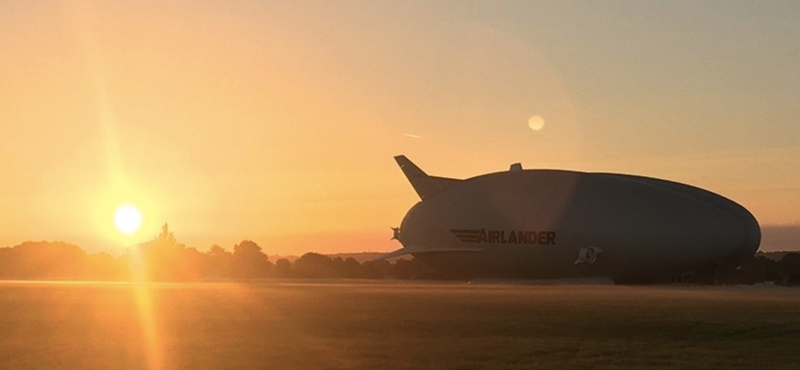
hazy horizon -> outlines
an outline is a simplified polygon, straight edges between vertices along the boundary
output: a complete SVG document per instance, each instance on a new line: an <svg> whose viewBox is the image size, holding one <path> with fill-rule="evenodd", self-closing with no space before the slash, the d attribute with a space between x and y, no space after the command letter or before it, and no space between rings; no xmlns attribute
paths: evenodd
<svg viewBox="0 0 800 370"><path fill-rule="evenodd" d="M762 227L762 234L761 243L758 252L795 252L800 251L800 226L792 225L767 225ZM266 245L255 241L269 257L288 257L292 260L306 253L320 253L328 255L373 254L381 254L387 251L367 249L359 249L357 241L347 240L355 245L352 249L338 250L331 250L325 247L314 249L305 250L287 249L281 246L280 241L268 240ZM93 248L66 240L37 240L21 241L7 245L0 245L0 248L10 248L26 242L63 242L75 245L89 253L105 252L117 257L125 254L127 249L137 244L131 244L122 249L110 250L103 248ZM207 252L214 245L219 246L228 251L232 251L235 244L252 239L246 238L241 238L232 245L224 245L210 240L205 244L201 245L189 244L176 237L178 242L189 248L194 248L201 252ZM156 234L153 237L142 242L149 242L156 238Z"/></svg>
<svg viewBox="0 0 800 370"><path fill-rule="evenodd" d="M206 251L213 243L228 248L243 240L253 240L271 254L389 251L399 247L390 228L399 225L407 210L419 200L391 157L404 153L430 175L463 178L500 171L519 161L526 168L560 168L591 172L622 172L668 179L704 188L736 201L751 211L762 226L781 225L800 229L800 104L800 9L793 1L675 1L660 3L628 1L553 1L253 2L220 3L211 1L143 2L70 1L49 3L10 2L1 13L0 106L0 174L4 178L0 198L0 246L12 246L27 240L66 241L92 252L122 253L124 247L151 240L167 222L180 242ZM141 210L142 225L129 236L114 226L114 211L127 202Z"/></svg>

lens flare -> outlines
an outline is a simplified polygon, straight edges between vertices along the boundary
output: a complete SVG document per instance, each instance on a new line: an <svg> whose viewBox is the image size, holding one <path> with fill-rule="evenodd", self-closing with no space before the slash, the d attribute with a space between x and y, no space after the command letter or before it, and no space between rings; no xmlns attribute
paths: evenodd
<svg viewBox="0 0 800 370"><path fill-rule="evenodd" d="M543 117L536 115L529 117L528 124L529 128L535 131L537 131L541 130L544 126L545 122L543 118Z"/></svg>

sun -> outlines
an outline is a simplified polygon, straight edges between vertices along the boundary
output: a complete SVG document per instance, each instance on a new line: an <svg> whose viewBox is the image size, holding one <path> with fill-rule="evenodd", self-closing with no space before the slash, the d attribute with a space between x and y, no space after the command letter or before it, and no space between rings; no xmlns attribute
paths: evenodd
<svg viewBox="0 0 800 370"><path fill-rule="evenodd" d="M124 234L128 235L132 234L138 230L141 224L142 218L141 214L137 208L129 204L126 204L119 207L116 211L114 217L114 222L118 230Z"/></svg>

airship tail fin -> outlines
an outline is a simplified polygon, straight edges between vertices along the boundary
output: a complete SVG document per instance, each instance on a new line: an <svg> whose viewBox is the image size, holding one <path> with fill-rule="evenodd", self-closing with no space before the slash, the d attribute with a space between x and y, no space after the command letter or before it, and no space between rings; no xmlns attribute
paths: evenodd
<svg viewBox="0 0 800 370"><path fill-rule="evenodd" d="M429 176L422 170L402 154L394 158L418 195L423 200L427 197L440 191L462 180L441 177Z"/></svg>

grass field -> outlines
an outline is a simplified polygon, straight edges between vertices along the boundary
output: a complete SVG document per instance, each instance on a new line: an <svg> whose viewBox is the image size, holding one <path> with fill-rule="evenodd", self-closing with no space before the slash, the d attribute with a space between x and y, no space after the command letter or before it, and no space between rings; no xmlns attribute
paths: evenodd
<svg viewBox="0 0 800 370"><path fill-rule="evenodd" d="M639 287L599 285L488 285L335 281L310 283L296 282L170 284L60 283L0 282L0 369L385 369L800 369L800 289L773 287Z"/></svg>

